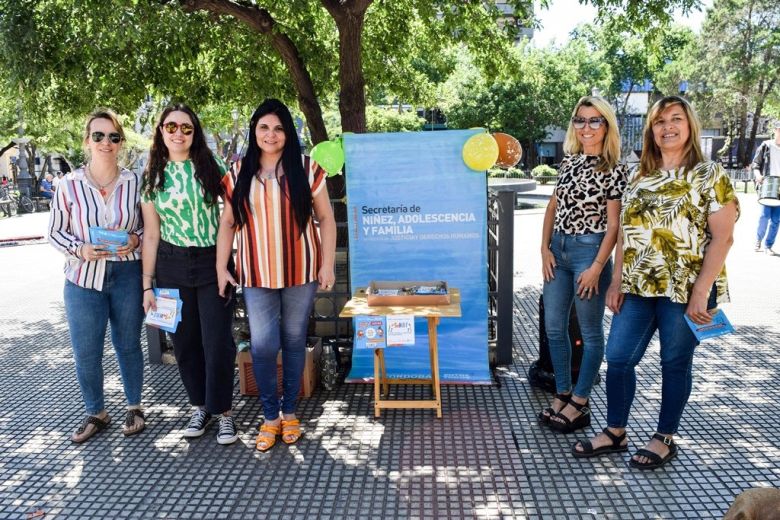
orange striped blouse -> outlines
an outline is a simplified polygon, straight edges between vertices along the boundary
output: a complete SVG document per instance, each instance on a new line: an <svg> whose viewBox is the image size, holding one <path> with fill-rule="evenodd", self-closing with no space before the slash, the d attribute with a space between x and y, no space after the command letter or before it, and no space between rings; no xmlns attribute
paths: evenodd
<svg viewBox="0 0 780 520"><path fill-rule="evenodd" d="M308 283L316 280L321 264L321 252L319 231L311 219L301 235L288 194L287 174L278 179L259 179L254 176L250 191L248 209L249 220L238 231L238 243L236 259L238 282L245 287L259 287L277 289ZM313 198L326 186L324 170L313 161L307 161L309 165L308 176ZM232 197L238 171L232 171L223 177L223 184L228 198Z"/></svg>

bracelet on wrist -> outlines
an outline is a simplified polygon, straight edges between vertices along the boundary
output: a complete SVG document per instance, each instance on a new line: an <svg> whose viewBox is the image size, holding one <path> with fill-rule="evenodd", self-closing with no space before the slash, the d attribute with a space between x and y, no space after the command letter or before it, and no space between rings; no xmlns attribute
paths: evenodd
<svg viewBox="0 0 780 520"><path fill-rule="evenodd" d="M149 291L153 291L154 289L150 287L151 288L147 288L143 289L143 292Z"/></svg>
<svg viewBox="0 0 780 520"><path fill-rule="evenodd" d="M143 273L142 276L146 278L153 279L154 279L154 275Z"/></svg>
<svg viewBox="0 0 780 520"><path fill-rule="evenodd" d="M605 262L598 259L599 258L594 258L594 262L595 262L603 266L604 264L605 266Z"/></svg>

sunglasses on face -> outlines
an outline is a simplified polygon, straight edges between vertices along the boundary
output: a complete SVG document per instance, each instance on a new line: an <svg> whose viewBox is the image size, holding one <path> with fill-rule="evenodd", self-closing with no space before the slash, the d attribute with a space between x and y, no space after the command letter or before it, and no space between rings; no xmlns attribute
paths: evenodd
<svg viewBox="0 0 780 520"><path fill-rule="evenodd" d="M174 134L177 130L181 129L182 135L191 135L194 130L194 125L187 123L183 123L169 122L161 125L165 132L169 134Z"/></svg>
<svg viewBox="0 0 780 520"><path fill-rule="evenodd" d="M102 142L105 137L107 136L110 142L114 144L118 144L122 141L122 137L119 133L113 132L106 135L106 133L97 131L91 133L91 138L93 142L98 143Z"/></svg>
<svg viewBox="0 0 780 520"><path fill-rule="evenodd" d="M575 129L581 129L585 128L586 124L593 130L599 129L601 125L606 123L606 119L603 117L597 117L587 118L577 117L573 117L571 120L572 124Z"/></svg>

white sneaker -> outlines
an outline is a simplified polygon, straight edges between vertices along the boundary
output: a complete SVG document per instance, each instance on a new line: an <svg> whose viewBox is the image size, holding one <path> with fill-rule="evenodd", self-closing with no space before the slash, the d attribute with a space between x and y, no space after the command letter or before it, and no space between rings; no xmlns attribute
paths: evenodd
<svg viewBox="0 0 780 520"><path fill-rule="evenodd" d="M774 256L775 254L775 253L772 248L768 247L765 247L765 254L767 254L769 256Z"/></svg>
<svg viewBox="0 0 780 520"><path fill-rule="evenodd" d="M761 241L757 241L755 245L754 250L755 252L759 252L761 249Z"/></svg>
<svg viewBox="0 0 780 520"><path fill-rule="evenodd" d="M219 428L217 436L217 442L222 445L232 444L238 440L238 435L235 422L232 416L221 415L219 421Z"/></svg>
<svg viewBox="0 0 780 520"><path fill-rule="evenodd" d="M198 408L193 414L187 427L182 434L185 438L194 438L202 436L204 434L206 427L212 416L206 411Z"/></svg>

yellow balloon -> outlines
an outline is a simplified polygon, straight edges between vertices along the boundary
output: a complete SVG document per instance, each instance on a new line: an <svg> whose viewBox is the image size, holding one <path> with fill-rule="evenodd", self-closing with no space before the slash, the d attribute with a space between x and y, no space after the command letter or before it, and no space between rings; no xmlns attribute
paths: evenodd
<svg viewBox="0 0 780 520"><path fill-rule="evenodd" d="M499 156L499 146L493 136L487 133L482 133L471 136L463 146L462 155L465 164L471 169L477 171L484 171L492 167L496 162Z"/></svg>

